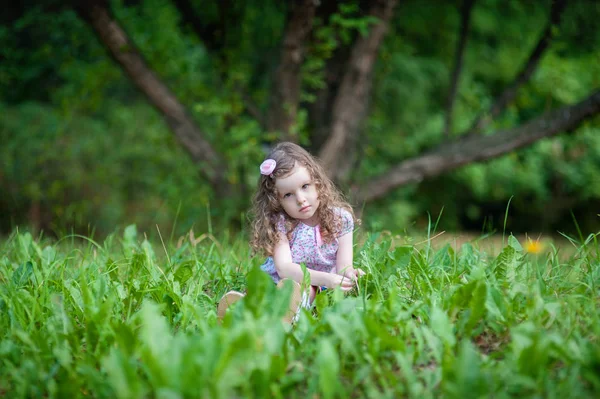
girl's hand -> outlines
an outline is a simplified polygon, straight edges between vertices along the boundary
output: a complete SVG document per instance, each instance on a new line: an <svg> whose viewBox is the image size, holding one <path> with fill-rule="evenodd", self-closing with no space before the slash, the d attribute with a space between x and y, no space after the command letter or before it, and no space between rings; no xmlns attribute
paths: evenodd
<svg viewBox="0 0 600 399"><path fill-rule="evenodd" d="M357 278L366 275L366 271L365 273L362 269L358 268L356 269L354 269L355 275Z"/></svg>
<svg viewBox="0 0 600 399"><path fill-rule="evenodd" d="M359 268L355 269L351 269L344 271L343 275L353 280L356 280L361 277L367 274L361 269Z"/></svg>
<svg viewBox="0 0 600 399"><path fill-rule="evenodd" d="M354 279L344 276L336 274L330 274L330 283L328 287L329 288L333 288L340 287L342 291L350 291L354 286Z"/></svg>

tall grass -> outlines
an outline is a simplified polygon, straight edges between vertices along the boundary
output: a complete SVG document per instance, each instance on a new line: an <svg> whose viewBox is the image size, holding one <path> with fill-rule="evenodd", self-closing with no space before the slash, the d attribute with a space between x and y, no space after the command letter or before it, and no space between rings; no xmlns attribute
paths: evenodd
<svg viewBox="0 0 600 399"><path fill-rule="evenodd" d="M81 237L72 237L53 243L35 239L28 233L13 233L0 247L0 397L115 397L119 398L248 397L570 397L599 397L600 387L599 245L595 234L578 243L577 253L566 261L559 257L557 248L546 256L528 254L511 235L499 255L491 257L468 242L456 251L449 245L436 249L427 244L391 247L391 239L371 234L355 251L355 262L368 272L355 292L346 296L335 290L318 295L314 311L303 311L297 324L292 327L279 322L287 308L287 291L276 289L267 276L257 268L264 259L252 258L243 240L224 237L220 241L208 235L176 242L148 242L132 226L100 243ZM216 302L229 289L248 291L246 298L231 309L221 326L216 321Z"/></svg>

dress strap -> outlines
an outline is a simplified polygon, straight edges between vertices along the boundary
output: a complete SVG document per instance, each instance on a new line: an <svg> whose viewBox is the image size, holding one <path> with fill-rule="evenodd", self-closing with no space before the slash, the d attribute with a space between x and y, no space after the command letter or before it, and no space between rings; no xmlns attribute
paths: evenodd
<svg viewBox="0 0 600 399"><path fill-rule="evenodd" d="M320 231L320 225L316 225L318 226L315 226L315 233L316 243L318 247L321 247L322 243L322 239Z"/></svg>

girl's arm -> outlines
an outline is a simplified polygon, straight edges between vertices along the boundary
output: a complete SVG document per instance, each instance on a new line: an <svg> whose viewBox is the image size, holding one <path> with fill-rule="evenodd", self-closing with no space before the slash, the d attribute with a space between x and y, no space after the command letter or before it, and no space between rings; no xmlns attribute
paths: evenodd
<svg viewBox="0 0 600 399"><path fill-rule="evenodd" d="M339 246L337 253L336 260L336 272L341 275L345 275L350 277L354 277L356 275L356 271L353 267L353 236L352 232L350 232L345 234L338 238L338 242Z"/></svg>
<svg viewBox="0 0 600 399"><path fill-rule="evenodd" d="M336 272L341 275L349 277L353 280L366 274L362 269L355 269L353 266L353 233L348 233L338 238L338 242L339 246L337 254L336 265Z"/></svg>
<svg viewBox="0 0 600 399"><path fill-rule="evenodd" d="M284 234L280 234L279 240L274 249L273 258L276 270L281 279L288 278L296 281L302 283L304 277L301 266L293 262L291 254L289 242L287 238ZM351 279L343 278L339 275L307 269L310 276L310 281L311 285L333 288L339 286L344 290L352 289Z"/></svg>

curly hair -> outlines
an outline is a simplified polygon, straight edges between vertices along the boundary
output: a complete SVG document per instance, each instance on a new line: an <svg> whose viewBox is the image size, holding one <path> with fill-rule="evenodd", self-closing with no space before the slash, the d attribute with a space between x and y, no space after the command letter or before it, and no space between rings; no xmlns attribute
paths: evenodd
<svg viewBox="0 0 600 399"><path fill-rule="evenodd" d="M252 214L253 218L252 227L252 237L250 243L254 253L261 253L268 256L272 256L279 237L277 229L277 225L283 215L288 239L299 222L287 215L280 203L275 185L277 179L289 176L296 165L304 166L309 173L316 187L320 204L317 211L321 235L324 242L331 243L342 229L342 221L340 215L333 210L337 208L347 209L356 223L353 210L333 183L317 160L303 148L296 144L289 142L282 142L275 146L266 158L276 160L276 166L271 175L261 175L258 184L258 189L254 197Z"/></svg>

